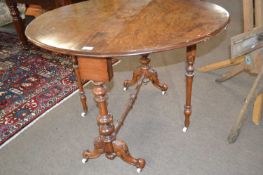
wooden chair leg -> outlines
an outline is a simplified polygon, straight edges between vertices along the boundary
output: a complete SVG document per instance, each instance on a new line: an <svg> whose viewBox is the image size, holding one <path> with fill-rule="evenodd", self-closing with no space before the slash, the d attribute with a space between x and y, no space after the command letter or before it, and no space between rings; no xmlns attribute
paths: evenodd
<svg viewBox="0 0 263 175"><path fill-rule="evenodd" d="M23 21L20 16L19 12L17 8L17 1L15 0L5 0L6 3L9 9L13 19L13 23L15 27L15 28L20 40L25 47L27 44L27 39L24 33L25 28L24 25Z"/></svg>
<svg viewBox="0 0 263 175"><path fill-rule="evenodd" d="M260 123L262 110L263 102L263 93L259 94L256 98L254 105L253 111L252 120L255 125L259 125Z"/></svg>

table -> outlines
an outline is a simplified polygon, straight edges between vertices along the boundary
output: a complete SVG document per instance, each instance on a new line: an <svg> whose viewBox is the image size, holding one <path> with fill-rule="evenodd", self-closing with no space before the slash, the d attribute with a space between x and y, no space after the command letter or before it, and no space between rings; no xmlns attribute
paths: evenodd
<svg viewBox="0 0 263 175"><path fill-rule="evenodd" d="M83 161L85 162L89 159L97 158L104 153L108 159L113 159L117 156L128 163L137 167L138 173L145 167L145 160L140 158L136 159L129 153L127 144L124 141L115 139L122 123L115 126L113 122L113 115L107 111L107 90L104 84L113 79L113 71L111 61L113 57L123 56L140 55L142 56L141 60L142 66L134 71L132 80L123 82L125 87L135 84L140 77L148 79L156 86L165 92L168 87L164 84L160 84L157 74L149 65L150 59L147 57L152 53L165 51L179 48L186 47L186 102L184 110L185 118L185 125L184 132L190 125L191 105L192 85L194 74L194 63L196 55L196 44L206 40L218 33L225 28L229 21L229 14L226 10L219 6L211 3L197 0L92 0L75 4L50 11L38 17L29 24L26 30L26 35L31 42L43 48L53 51L65 54L72 55L74 62L74 66L78 81L85 80L94 80L94 87L92 91L99 110L99 114L97 118L99 130L99 135L94 142L94 151L83 151ZM85 98L83 91L81 91L81 96Z"/></svg>
<svg viewBox="0 0 263 175"><path fill-rule="evenodd" d="M14 25L17 33L22 44L25 45L27 44L27 40L25 35L24 32L24 25L23 21L20 16L17 8L17 4L18 2L21 3L34 4L39 5L45 10L49 10L57 8L62 6L67 5L71 3L71 0L44 0L46 1L40 0L5 0L6 3L9 9L12 16Z"/></svg>

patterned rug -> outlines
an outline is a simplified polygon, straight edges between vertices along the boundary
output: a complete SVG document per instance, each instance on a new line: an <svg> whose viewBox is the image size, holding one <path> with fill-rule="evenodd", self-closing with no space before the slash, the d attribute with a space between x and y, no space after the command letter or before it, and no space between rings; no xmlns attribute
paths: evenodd
<svg viewBox="0 0 263 175"><path fill-rule="evenodd" d="M72 64L69 57L48 52L34 46L30 46L28 50L23 49L18 43L17 36L6 33L0 32L0 146L13 136L16 134L46 111L55 105L66 97L74 92L77 88L75 81L74 73L72 71Z"/></svg>

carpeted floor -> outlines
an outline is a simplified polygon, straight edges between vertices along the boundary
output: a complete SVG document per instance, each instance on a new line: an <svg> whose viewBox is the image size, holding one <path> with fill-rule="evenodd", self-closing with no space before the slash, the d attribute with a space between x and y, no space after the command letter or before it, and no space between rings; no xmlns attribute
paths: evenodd
<svg viewBox="0 0 263 175"><path fill-rule="evenodd" d="M231 175L263 175L263 126L254 126L251 121L250 115L252 108L251 104L247 115L249 116L245 122L240 135L236 143L229 145L226 139L255 77L243 73L221 84L215 83L214 79L226 70L221 70L206 74L196 73L193 92L193 113L191 119L191 126L186 134L181 131L184 123L183 109L185 97L184 82L184 49L152 55L152 65L158 70L161 81L169 85L168 95L164 96L155 88L150 85L143 86L136 103L119 134L118 138L123 139L128 143L131 154L137 157L145 158L147 165L141 174L152 175L158 175L162 174L169 175L220 175L224 174ZM30 174L57 175L95 175L136 174L136 169L117 158L113 161L108 160L103 156L95 160L90 160L85 166L81 162L81 152L85 149L92 149L93 138L98 134L95 118L97 114L97 110L89 90L87 89L88 102L90 111L86 118L80 118L81 109L79 99L77 94L52 111L10 143L0 150L0 175L26 175ZM198 45L198 58L196 62L197 67L229 58L229 49L230 37L242 32L242 0L209 0L223 6L231 13L232 17L228 30L222 33L205 43ZM122 92L122 81L130 77L132 71L137 65L137 57L123 59L122 63L116 66L114 79L108 86L110 90L109 99L109 109L116 119L120 116L121 110L129 96L129 92Z"/></svg>
<svg viewBox="0 0 263 175"><path fill-rule="evenodd" d="M75 76L72 69L72 62L70 58L64 55L55 54L46 50L41 49L31 44L26 51L19 43L16 35L0 31L0 80L0 148L4 145L1 145L10 139L22 129L56 105L68 96L77 90L77 85L75 82Z"/></svg>

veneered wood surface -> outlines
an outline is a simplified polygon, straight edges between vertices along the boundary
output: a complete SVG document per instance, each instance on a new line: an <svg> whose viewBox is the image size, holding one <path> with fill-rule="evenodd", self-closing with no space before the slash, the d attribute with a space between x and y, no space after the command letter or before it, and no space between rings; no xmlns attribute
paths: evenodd
<svg viewBox="0 0 263 175"><path fill-rule="evenodd" d="M113 75L112 62L110 58L98 59L95 58L79 57L78 60L80 75L82 80L90 80L104 82L108 82L112 79ZM97 66L94 66L95 65Z"/></svg>
<svg viewBox="0 0 263 175"><path fill-rule="evenodd" d="M27 26L26 33L29 40L41 47L54 51L72 55L98 57L106 57L136 55L163 51L192 45L209 38L224 29L229 21L229 13L223 8L214 4L198 0L90 0L50 11L40 16L34 20Z"/></svg>

